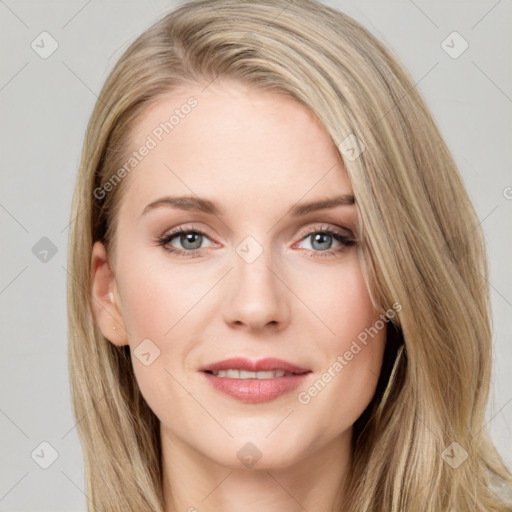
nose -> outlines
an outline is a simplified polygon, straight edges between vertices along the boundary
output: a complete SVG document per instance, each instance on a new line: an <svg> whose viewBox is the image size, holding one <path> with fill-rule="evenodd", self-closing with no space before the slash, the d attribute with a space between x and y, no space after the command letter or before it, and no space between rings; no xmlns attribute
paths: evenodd
<svg viewBox="0 0 512 512"><path fill-rule="evenodd" d="M225 321L235 328L253 331L259 331L267 329L280 330L289 322L289 299L290 291L286 284L286 277L273 260L270 250L264 250L254 261L246 260L235 252L233 258L234 269L231 273L230 288L225 302L224 313Z"/></svg>

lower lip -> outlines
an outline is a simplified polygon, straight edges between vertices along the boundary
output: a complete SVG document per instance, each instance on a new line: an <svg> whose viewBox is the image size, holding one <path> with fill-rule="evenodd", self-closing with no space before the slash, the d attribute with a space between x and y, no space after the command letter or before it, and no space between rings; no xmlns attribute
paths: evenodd
<svg viewBox="0 0 512 512"><path fill-rule="evenodd" d="M211 385L217 390L236 399L246 403L260 403L270 401L294 390L302 384L305 379L311 372L301 374L265 379L239 379L224 377L218 377L209 373L203 372Z"/></svg>

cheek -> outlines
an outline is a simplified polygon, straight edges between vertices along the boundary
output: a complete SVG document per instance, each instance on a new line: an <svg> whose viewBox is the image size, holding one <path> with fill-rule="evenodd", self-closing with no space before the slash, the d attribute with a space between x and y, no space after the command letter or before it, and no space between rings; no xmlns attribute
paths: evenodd
<svg viewBox="0 0 512 512"><path fill-rule="evenodd" d="M373 324L378 318L378 313L372 304L362 272L357 254L354 250L336 266L329 266L319 270L313 275L300 272L307 277L297 280L295 289L299 289L300 296L305 298L305 302L311 311L311 323L316 318L317 326L328 346L338 350L343 350L347 344L362 331Z"/></svg>
<svg viewBox="0 0 512 512"><path fill-rule="evenodd" d="M365 331L354 330L355 336L341 337L329 347L327 361L323 368L318 372L308 386L301 389L297 398L305 418L315 418L315 430L321 433L321 439L328 440L351 427L361 415L371 401L375 391L382 365L382 358L385 346L386 326L377 332L372 331L372 336ZM365 329L372 330L372 324ZM366 336L358 337L361 332Z"/></svg>
<svg viewBox="0 0 512 512"><path fill-rule="evenodd" d="M164 343L181 330L189 320L189 314L193 315L193 309L201 297L207 293L209 286L207 276L201 277L196 271L184 272L174 269L170 270L160 259L157 263L151 263L151 258L145 256L142 250L140 256L133 254L119 265L119 273L121 277L118 284L122 303L122 312L129 337L130 345L136 344L138 340L146 338L154 339L155 343L159 345Z"/></svg>
<svg viewBox="0 0 512 512"><path fill-rule="evenodd" d="M122 313L132 354L133 369L143 396L155 412L165 410L170 395L175 400L191 401L189 397L173 377L184 383L190 378L190 364L187 355L195 346L201 338L201 334L204 329L203 322L205 297L215 281L211 271L200 272L197 266L186 271L180 271L170 267L163 258L151 258L150 251L141 250L123 253L130 255L118 260L118 286L122 307ZM164 386L170 393L161 393Z"/></svg>
<svg viewBox="0 0 512 512"><path fill-rule="evenodd" d="M303 389L298 401L310 412L318 418L326 437L335 430L349 428L361 414L372 399L381 370L388 322L381 319L381 315L374 309L358 261L354 258L336 273L332 273L329 279L322 279L322 285L312 297L311 307L323 322L321 337L317 337L318 341L317 345L324 355L323 366L319 371L316 379L310 386Z"/></svg>
<svg viewBox="0 0 512 512"><path fill-rule="evenodd" d="M172 272L158 265L148 265L148 259L131 254L119 267L120 278L118 284L122 305L122 311L132 355L133 370L141 392L150 407L160 420L168 418L169 411L177 408L183 410L190 406L190 396L178 382L185 382L187 369L184 365L185 356L190 347L189 341L195 336L190 322L193 318L193 306L205 291L195 281L191 281L178 272Z"/></svg>

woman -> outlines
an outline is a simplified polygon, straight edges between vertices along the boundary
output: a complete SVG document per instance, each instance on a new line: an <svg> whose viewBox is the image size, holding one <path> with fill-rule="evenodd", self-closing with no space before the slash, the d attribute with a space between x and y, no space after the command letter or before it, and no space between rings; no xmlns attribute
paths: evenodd
<svg viewBox="0 0 512 512"><path fill-rule="evenodd" d="M88 502L93 510L121 511L300 510L386 512L507 511L503 489L512 479L485 431L485 412L491 376L491 338L485 250L477 218L452 157L412 79L387 49L359 24L341 12L311 0L199 1L184 4L145 31L120 58L103 87L88 127L73 204L69 259L70 368L74 409L84 450Z"/></svg>

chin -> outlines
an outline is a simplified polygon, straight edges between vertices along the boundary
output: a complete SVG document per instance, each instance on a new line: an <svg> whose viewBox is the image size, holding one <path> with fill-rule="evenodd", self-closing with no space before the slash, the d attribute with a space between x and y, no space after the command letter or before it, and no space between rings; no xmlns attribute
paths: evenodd
<svg viewBox="0 0 512 512"><path fill-rule="evenodd" d="M221 450L211 455L212 460L218 464L233 470L247 469L250 470L272 470L288 468L297 462L305 456L306 448L309 444L305 440L291 439L287 436L280 436L276 435L274 439L266 438L262 434L252 436L246 434L240 438L236 438L223 446L217 445ZM287 438L288 443L284 442Z"/></svg>

